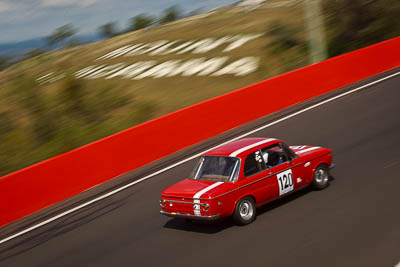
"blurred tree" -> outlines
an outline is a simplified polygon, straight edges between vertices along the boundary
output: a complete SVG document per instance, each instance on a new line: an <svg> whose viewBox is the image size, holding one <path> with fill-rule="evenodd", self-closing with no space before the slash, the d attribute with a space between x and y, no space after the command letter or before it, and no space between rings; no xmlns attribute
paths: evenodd
<svg viewBox="0 0 400 267"><path fill-rule="evenodd" d="M370 45L400 35L400 1L396 0L385 0L375 1L371 0L367 1L363 0L325 0L324 5L325 14L328 31L328 52L331 57Z"/></svg>
<svg viewBox="0 0 400 267"><path fill-rule="evenodd" d="M155 23L155 18L146 14L142 13L132 18L131 19L129 30L133 31L148 27Z"/></svg>
<svg viewBox="0 0 400 267"><path fill-rule="evenodd" d="M68 40L65 45L66 48L70 48L78 46L84 43L78 38L73 38L69 40Z"/></svg>
<svg viewBox="0 0 400 267"><path fill-rule="evenodd" d="M183 17L183 13L181 9L176 5L175 5L173 6L172 6L163 11L162 18L161 16L160 22L161 24L171 22L179 19Z"/></svg>
<svg viewBox="0 0 400 267"><path fill-rule="evenodd" d="M204 13L204 9L202 8L198 8L188 13L187 16L188 17L199 15L199 14Z"/></svg>
<svg viewBox="0 0 400 267"><path fill-rule="evenodd" d="M133 110L133 112L129 117L130 120L135 124L139 124L149 120L154 116L156 110L156 106L154 102L148 101L144 102L137 102Z"/></svg>
<svg viewBox="0 0 400 267"><path fill-rule="evenodd" d="M27 76L24 74L19 74L15 77L19 77L15 81L15 88L16 88L15 92L18 99L19 104L21 108L27 110L29 114L34 114L40 116L44 110L45 106L45 100L42 93L39 89L36 81L33 77Z"/></svg>
<svg viewBox="0 0 400 267"><path fill-rule="evenodd" d="M65 108L65 112L70 115L79 118L83 118L87 116L87 110L85 106L84 99L85 94L84 85L81 80L76 79L69 75L63 81L61 88L61 92L60 96L61 96L60 102L64 104Z"/></svg>
<svg viewBox="0 0 400 267"><path fill-rule="evenodd" d="M43 51L43 50L39 48L34 48L36 49L33 49L28 52L24 55L27 59L35 57L40 55L44 53L46 51Z"/></svg>
<svg viewBox="0 0 400 267"><path fill-rule="evenodd" d="M50 48L51 47L52 47L58 43L60 43L64 41L74 35L79 31L70 24L66 24L56 29L53 33L46 37L45 38L46 41Z"/></svg>
<svg viewBox="0 0 400 267"><path fill-rule="evenodd" d="M110 22L102 25L97 29L100 35L106 38L110 38L115 36L118 34L117 25L116 27L116 22Z"/></svg>
<svg viewBox="0 0 400 267"><path fill-rule="evenodd" d="M280 64L282 68L282 71L286 72L302 67L306 65L308 61L307 53L308 47L307 43L302 36L302 31L298 27L278 21L273 21L269 26L268 30L266 31L265 36L270 40L266 47L270 51L269 53L279 56L281 60Z"/></svg>
<svg viewBox="0 0 400 267"><path fill-rule="evenodd" d="M1 112L0 115L0 139L1 137L1 136L10 132L15 129L15 124L13 120L11 118L11 114L8 112Z"/></svg>
<svg viewBox="0 0 400 267"><path fill-rule="evenodd" d="M270 47L274 47L275 50L280 50L277 52L283 52L287 49L289 49L298 45L304 45L304 41L299 40L296 34L300 31L295 28L277 21L273 21L269 26L269 27L265 34L265 35L273 38L269 45Z"/></svg>
<svg viewBox="0 0 400 267"><path fill-rule="evenodd" d="M58 116L48 108L48 101L38 86L34 78L28 76L20 75L16 82L16 91L19 95L19 103L21 107L26 110L31 118L30 123L31 128L34 139L39 145L43 144L51 140L54 136L56 132L57 128L56 121Z"/></svg>

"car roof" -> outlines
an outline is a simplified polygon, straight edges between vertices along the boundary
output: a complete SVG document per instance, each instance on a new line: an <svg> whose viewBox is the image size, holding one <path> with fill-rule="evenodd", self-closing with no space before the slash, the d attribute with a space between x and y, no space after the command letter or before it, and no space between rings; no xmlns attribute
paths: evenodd
<svg viewBox="0 0 400 267"><path fill-rule="evenodd" d="M256 147L263 146L271 145L275 143L280 142L280 140L273 138L243 138L223 145L211 150L204 154L206 156L230 156L235 157L239 156L243 153Z"/></svg>

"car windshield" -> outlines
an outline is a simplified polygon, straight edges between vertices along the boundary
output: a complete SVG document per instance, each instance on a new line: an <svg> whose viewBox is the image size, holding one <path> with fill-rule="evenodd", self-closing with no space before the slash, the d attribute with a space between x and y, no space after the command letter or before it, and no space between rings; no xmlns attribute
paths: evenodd
<svg viewBox="0 0 400 267"><path fill-rule="evenodd" d="M233 157L217 156L202 156L193 171L190 179L201 180L207 180L227 182L228 181L234 181L238 173L239 169L239 159Z"/></svg>

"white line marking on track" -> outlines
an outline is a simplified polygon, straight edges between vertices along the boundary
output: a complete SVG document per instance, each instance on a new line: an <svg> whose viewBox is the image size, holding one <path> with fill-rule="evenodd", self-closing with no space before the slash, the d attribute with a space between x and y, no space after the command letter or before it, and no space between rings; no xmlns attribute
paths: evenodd
<svg viewBox="0 0 400 267"><path fill-rule="evenodd" d="M376 84L396 76L400 74L400 71L372 82L356 88L323 101L293 113L282 118L257 128L246 133L231 139L197 154L173 164L158 171L123 186L73 208L57 215L42 222L10 236L1 240L0 239L0 244L4 243L36 229L74 212L101 200L102 200L120 192L132 186L156 176L173 168L189 161L211 150L228 143L237 140L284 121L308 111L330 102L348 95L361 90L372 85Z"/></svg>
<svg viewBox="0 0 400 267"><path fill-rule="evenodd" d="M393 267L400 267L400 262L398 263Z"/></svg>
<svg viewBox="0 0 400 267"><path fill-rule="evenodd" d="M397 165L400 165L400 159L395 159L390 161L386 163L385 162L384 168L389 168L393 167Z"/></svg>

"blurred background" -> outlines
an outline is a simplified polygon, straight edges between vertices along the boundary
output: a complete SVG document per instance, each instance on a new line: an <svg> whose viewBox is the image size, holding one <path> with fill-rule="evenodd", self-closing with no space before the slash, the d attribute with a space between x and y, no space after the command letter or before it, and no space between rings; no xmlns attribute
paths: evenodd
<svg viewBox="0 0 400 267"><path fill-rule="evenodd" d="M2 33L0 39L0 176L68 151L117 132L196 103L307 65L382 41L399 36L400 32L400 0L295 0L197 1L185 0L151 1L59 0L12 1L0 0L0 28Z"/></svg>

